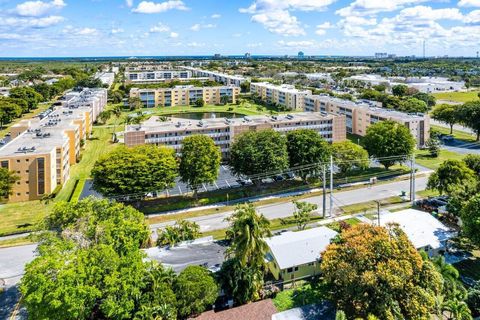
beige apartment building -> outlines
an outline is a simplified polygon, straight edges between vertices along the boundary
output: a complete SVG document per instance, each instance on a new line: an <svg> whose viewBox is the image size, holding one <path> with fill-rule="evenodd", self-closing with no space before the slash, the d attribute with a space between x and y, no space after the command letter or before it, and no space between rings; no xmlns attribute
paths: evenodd
<svg viewBox="0 0 480 320"><path fill-rule="evenodd" d="M203 99L206 104L222 104L222 97L226 96L229 98L229 102L235 103L241 88L232 86L209 87L177 86L173 88L168 88L146 89L132 88L130 91L130 97L138 97L146 108L160 107L183 106L193 105L198 99Z"/></svg>
<svg viewBox="0 0 480 320"><path fill-rule="evenodd" d="M290 110L304 110L304 98L313 93L309 90L301 90L297 89L292 85L285 84L281 85L275 85L270 83L264 82L259 83L251 83L250 88L250 92L256 95L266 102L273 103L284 106Z"/></svg>
<svg viewBox="0 0 480 320"><path fill-rule="evenodd" d="M159 83L177 80L180 81L187 81L196 80L196 78L192 78L192 72L187 70L162 70L142 71L129 71L125 72L125 79L126 83L140 84ZM207 78L199 80L209 80Z"/></svg>
<svg viewBox="0 0 480 320"><path fill-rule="evenodd" d="M238 75L230 75L217 72L208 70L204 70L192 67L184 67L184 69L190 71L194 77L207 78L213 81L229 86L234 86L239 87L242 83L248 81L245 77Z"/></svg>
<svg viewBox="0 0 480 320"><path fill-rule="evenodd" d="M311 129L317 131L327 142L342 141L346 139L345 118L343 115L332 115L323 113L309 112L302 112L289 115L267 116L251 116L240 118L228 119L222 118L198 120L192 120L177 118L171 118L166 121L162 121L157 117L153 117L139 125L133 125L127 126L124 135L124 141L127 146L133 146L146 144L165 145L174 148L178 155L181 152L182 140L186 137L197 134L207 135L213 139L215 143L221 150L224 159L228 159L230 146L237 136L244 132L271 129L284 133L297 129Z"/></svg>
<svg viewBox="0 0 480 320"><path fill-rule="evenodd" d="M430 119L428 115L424 114L410 114L384 108L378 107L375 102L365 101L356 102L322 95L305 96L305 111L314 111L345 115L346 119L346 128L348 133L364 136L369 126L379 121L391 120L405 125L410 131L417 141L417 147L424 147L429 138L430 134Z"/></svg>
<svg viewBox="0 0 480 320"><path fill-rule="evenodd" d="M107 102L107 89L86 89L80 92L72 92L65 94L64 99L59 101L60 105L52 111L40 118L22 121L11 127L12 140L0 149L0 166L14 172L20 178L13 189L13 193L9 198L9 202L18 202L32 200L37 200L53 192L57 186L63 186L70 176L70 167L79 160L82 140L85 141L91 132L93 123L98 115L103 109Z"/></svg>

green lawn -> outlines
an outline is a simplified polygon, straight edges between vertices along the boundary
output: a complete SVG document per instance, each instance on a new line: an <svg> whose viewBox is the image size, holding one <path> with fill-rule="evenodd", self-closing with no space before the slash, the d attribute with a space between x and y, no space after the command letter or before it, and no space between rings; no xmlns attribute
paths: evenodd
<svg viewBox="0 0 480 320"><path fill-rule="evenodd" d="M317 282L305 282L307 283L298 288L288 289L278 293L274 299L273 297L273 302L278 312L280 312L294 308L316 303L318 303L325 299L326 297L325 289Z"/></svg>
<svg viewBox="0 0 480 320"><path fill-rule="evenodd" d="M448 92L434 93L433 96L438 100L443 100L462 103L466 102L471 101L479 100L478 95L479 91L471 91L467 92Z"/></svg>
<svg viewBox="0 0 480 320"><path fill-rule="evenodd" d="M416 158L415 162L420 165L434 170L438 168L445 160L461 160L466 156L464 155L447 150L442 150L437 158L430 157L428 150L416 150L415 154Z"/></svg>
<svg viewBox="0 0 480 320"><path fill-rule="evenodd" d="M12 203L10 204L0 205L0 236L32 231L36 229L36 224L44 217L51 208L51 204L47 205L38 201L30 201L28 202Z"/></svg>
<svg viewBox="0 0 480 320"><path fill-rule="evenodd" d="M462 131L457 130L453 130L453 136L457 139L463 141L467 143L476 142L476 138L475 135ZM443 127L434 125L431 125L431 129L435 129L434 130L443 134L450 135L450 129L448 128Z"/></svg>

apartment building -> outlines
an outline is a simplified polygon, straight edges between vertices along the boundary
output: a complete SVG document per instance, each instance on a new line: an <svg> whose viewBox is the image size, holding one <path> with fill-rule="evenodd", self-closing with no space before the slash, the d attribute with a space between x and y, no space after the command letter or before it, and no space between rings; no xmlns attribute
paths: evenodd
<svg viewBox="0 0 480 320"><path fill-rule="evenodd" d="M231 75L220 73L213 71L199 69L192 67L184 67L185 70L191 71L194 77L204 77L208 78L213 81L229 86L235 86L239 87L242 83L247 81L247 78L237 75Z"/></svg>
<svg viewBox="0 0 480 320"><path fill-rule="evenodd" d="M66 94L55 109L45 113L43 117L19 122L11 128L12 140L0 150L0 166L16 173L20 178L13 189L13 193L9 198L9 202L16 202L40 199L54 191L56 187L64 185L70 176L70 167L79 160L81 145L91 132L93 123L98 115L103 109L107 102L107 89L86 89L80 92L71 92Z"/></svg>
<svg viewBox="0 0 480 320"><path fill-rule="evenodd" d="M240 92L240 88L232 86L210 87L178 86L172 88L143 89L135 88L130 89L130 97L136 97L140 98L145 108L150 108L160 106L164 107L193 105L198 99L203 99L206 104L221 104L224 96L228 97L230 103L235 103L238 95Z"/></svg>
<svg viewBox="0 0 480 320"><path fill-rule="evenodd" d="M176 80L185 81L198 80L192 77L192 72L187 70L163 70L141 71L136 71L129 71L125 72L125 77L126 83L140 84L159 83L171 81ZM198 79L201 80L207 80L205 79Z"/></svg>
<svg viewBox="0 0 480 320"><path fill-rule="evenodd" d="M375 102L363 101L356 102L322 95L313 95L305 97L305 111L317 111L345 115L346 119L346 128L348 133L364 136L369 126L379 121L392 120L405 125L416 139L418 147L423 147L429 138L430 132L430 119L428 115L424 114L410 114L388 109L378 107Z"/></svg>
<svg viewBox="0 0 480 320"><path fill-rule="evenodd" d="M304 110L304 98L313 93L309 90L301 90L297 89L292 85L285 84L281 85L275 85L270 83L264 82L259 83L251 83L250 88L250 92L260 97L263 101L271 103L275 103L279 105L287 107L290 110Z"/></svg>
<svg viewBox="0 0 480 320"><path fill-rule="evenodd" d="M153 117L139 125L133 125L127 126L124 135L124 141L127 146L133 146L146 144L165 145L174 148L177 153L180 153L182 145L182 140L186 137L197 134L207 135L213 139L216 145L220 147L224 159L228 159L230 145L234 141L235 137L244 132L271 129L284 133L297 129L311 129L317 131L327 142L342 141L346 139L345 118L343 115L332 115L324 113L307 112L288 115L268 116L251 116L240 118L228 119L222 118L198 120L192 120L177 118L172 118L166 121L162 121L157 117Z"/></svg>

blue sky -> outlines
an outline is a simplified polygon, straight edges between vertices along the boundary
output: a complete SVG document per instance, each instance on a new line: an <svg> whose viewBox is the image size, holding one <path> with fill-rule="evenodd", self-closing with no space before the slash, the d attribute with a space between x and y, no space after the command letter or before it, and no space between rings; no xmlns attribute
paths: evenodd
<svg viewBox="0 0 480 320"><path fill-rule="evenodd" d="M193 55L230 54L295 54L301 50L310 55L371 55L375 52L387 52L402 55L421 55L423 39L427 44L427 55L474 56L480 49L480 0L260 0L47 0L0 0L0 57L87 56Z"/></svg>

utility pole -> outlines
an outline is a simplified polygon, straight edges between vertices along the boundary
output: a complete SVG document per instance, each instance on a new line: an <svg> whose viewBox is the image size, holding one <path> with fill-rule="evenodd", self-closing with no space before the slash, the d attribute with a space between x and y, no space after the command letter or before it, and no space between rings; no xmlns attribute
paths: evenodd
<svg viewBox="0 0 480 320"><path fill-rule="evenodd" d="M378 226L380 226L380 202L379 200L375 200L375 201L377 204L377 216Z"/></svg>
<svg viewBox="0 0 480 320"><path fill-rule="evenodd" d="M330 156L330 215L332 218L333 214L333 156Z"/></svg>
<svg viewBox="0 0 480 320"><path fill-rule="evenodd" d="M322 201L323 217L325 220L326 216L326 166L327 165L323 164L323 180L322 178L323 186L323 203Z"/></svg>

